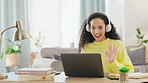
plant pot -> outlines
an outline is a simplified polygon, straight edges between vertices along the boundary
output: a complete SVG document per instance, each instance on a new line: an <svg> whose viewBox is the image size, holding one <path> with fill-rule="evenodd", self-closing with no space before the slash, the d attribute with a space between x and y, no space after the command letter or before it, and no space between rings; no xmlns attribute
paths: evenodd
<svg viewBox="0 0 148 83"><path fill-rule="evenodd" d="M9 66L18 66L18 54L6 54L6 65L4 65L8 67Z"/></svg>
<svg viewBox="0 0 148 83"><path fill-rule="evenodd" d="M128 73L119 73L119 81L124 82L126 83L128 80Z"/></svg>

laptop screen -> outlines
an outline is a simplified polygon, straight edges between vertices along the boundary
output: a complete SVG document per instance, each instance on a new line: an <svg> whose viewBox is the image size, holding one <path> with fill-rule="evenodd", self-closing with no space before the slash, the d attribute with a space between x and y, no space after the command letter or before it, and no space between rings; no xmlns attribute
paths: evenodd
<svg viewBox="0 0 148 83"><path fill-rule="evenodd" d="M104 77L104 74L102 64L101 56L100 54L88 53L62 53L61 56L62 61L64 70L66 76L79 77Z"/></svg>

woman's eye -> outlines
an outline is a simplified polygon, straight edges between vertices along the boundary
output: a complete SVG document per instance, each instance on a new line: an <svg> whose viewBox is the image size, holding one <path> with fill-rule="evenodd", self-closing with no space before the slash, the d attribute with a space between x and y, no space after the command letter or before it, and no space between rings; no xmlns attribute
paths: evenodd
<svg viewBox="0 0 148 83"><path fill-rule="evenodd" d="M95 29L93 26L92 29Z"/></svg>
<svg viewBox="0 0 148 83"><path fill-rule="evenodd" d="M92 26L91 29L95 29L96 28Z"/></svg>
<svg viewBox="0 0 148 83"><path fill-rule="evenodd" d="M104 27L100 26L99 25L99 29L102 29Z"/></svg>

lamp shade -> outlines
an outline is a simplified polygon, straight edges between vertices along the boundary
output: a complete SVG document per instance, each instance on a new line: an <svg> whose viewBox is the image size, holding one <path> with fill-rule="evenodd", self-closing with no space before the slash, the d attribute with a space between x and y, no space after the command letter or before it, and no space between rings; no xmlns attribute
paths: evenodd
<svg viewBox="0 0 148 83"><path fill-rule="evenodd" d="M13 38L14 41L24 40L22 39L27 39L31 38L31 36L22 26L22 24L20 20L16 21L16 26L17 30L14 34L14 38L13 36L14 40Z"/></svg>
<svg viewBox="0 0 148 83"><path fill-rule="evenodd" d="M14 37L13 41L14 40L15 41L24 40L22 39L27 39L31 38L30 34L24 30L23 29L19 29L15 32Z"/></svg>

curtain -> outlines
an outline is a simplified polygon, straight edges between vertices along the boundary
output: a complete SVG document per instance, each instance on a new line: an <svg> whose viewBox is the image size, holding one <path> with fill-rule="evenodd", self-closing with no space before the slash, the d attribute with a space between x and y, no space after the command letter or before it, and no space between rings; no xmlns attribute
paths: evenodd
<svg viewBox="0 0 148 83"><path fill-rule="evenodd" d="M80 26L84 21L92 12L96 11L100 11L105 12L105 0L80 0Z"/></svg>
<svg viewBox="0 0 148 83"><path fill-rule="evenodd" d="M62 31L62 45L60 46L65 47L78 47L78 39L79 25L78 26L79 22L79 15L80 17L79 12L79 6L80 8L79 0L63 0L62 3L62 15L61 13L62 17L61 21L62 27L61 25ZM66 2L68 3L65 3Z"/></svg>
<svg viewBox="0 0 148 83"><path fill-rule="evenodd" d="M41 0L29 0L29 21L33 38L32 39L31 46L31 50L36 50L36 47L34 42L40 32L42 33L43 39L42 38L43 43L42 48L45 47L78 47L79 38L79 34L80 26L84 20L85 19L86 19L88 15L94 11L100 11L98 10L105 11L105 1L103 0Z"/></svg>
<svg viewBox="0 0 148 83"><path fill-rule="evenodd" d="M77 37L78 29L78 14L79 0L29 0L29 21L33 38L32 39L31 45L32 51L36 50L35 41L35 40L38 36L39 32L41 32L43 38L42 41L43 43L42 48L45 47L68 47L72 46L69 44L74 43Z"/></svg>
<svg viewBox="0 0 148 83"><path fill-rule="evenodd" d="M35 41L35 40L38 36L39 32L41 32L41 35L44 36L43 47L47 46L48 47L53 47L53 46L57 47L61 45L61 40L62 40L60 36L62 36L61 27L61 0L29 0L29 21L31 29L32 36L32 40L31 45L32 45L31 50L35 51L36 50L35 43L34 45Z"/></svg>
<svg viewBox="0 0 148 83"><path fill-rule="evenodd" d="M17 25L16 24L16 20L22 20L23 26L27 31L29 31L28 14L28 5L27 7L28 0L0 0L0 31L1 31L11 26ZM29 65L29 57L30 45L29 40L24 40L22 41L21 50L21 54L19 56L19 67L28 67ZM13 34L15 31L15 29L10 29L12 30L7 30L3 35L2 39L1 54L10 44L7 39L12 39L13 35ZM0 71L4 72L8 72L12 70L13 67L7 68L5 68L5 56L1 59L0 60Z"/></svg>

